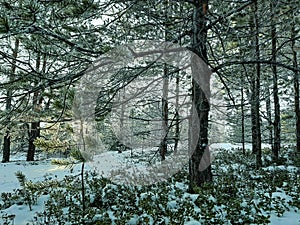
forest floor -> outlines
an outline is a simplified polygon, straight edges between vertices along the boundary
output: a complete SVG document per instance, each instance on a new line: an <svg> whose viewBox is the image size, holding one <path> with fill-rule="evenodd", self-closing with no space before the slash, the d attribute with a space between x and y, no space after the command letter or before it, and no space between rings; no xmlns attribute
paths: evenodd
<svg viewBox="0 0 300 225"><path fill-rule="evenodd" d="M205 185L194 194L187 193L188 187L187 168L185 167L163 182L144 185L129 185L112 182L104 177L109 175L109 170L128 163L128 158L132 159L132 154L130 150L120 153L113 151L103 153L101 157L101 163L97 165L97 169L102 169L101 176L97 175L92 168L87 165L84 175L85 191L85 210L82 206L81 165L77 164L71 167L53 165L50 159L43 159L32 162L25 162L23 156L18 154L12 157L12 163L0 163L0 224L30 225L47 224L169 224L249 224L300 225L300 158L296 157L292 147L285 147L281 153L280 163L276 165L272 162L270 150L266 144L263 149L263 157L264 167L258 170L255 169L255 159L248 149L245 155L241 154L240 146L227 143L213 145L216 151L215 158L212 163L214 182ZM143 158L143 154L135 158L135 163L140 163L142 167L147 160Z"/></svg>

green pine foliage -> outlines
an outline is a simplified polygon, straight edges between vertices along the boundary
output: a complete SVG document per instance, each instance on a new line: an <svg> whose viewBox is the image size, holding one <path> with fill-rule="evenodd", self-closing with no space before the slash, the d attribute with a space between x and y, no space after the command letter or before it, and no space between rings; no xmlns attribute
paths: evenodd
<svg viewBox="0 0 300 225"><path fill-rule="evenodd" d="M21 188L12 193L3 193L1 197L4 204L1 208L6 208L15 203L19 204L34 205L41 196L48 197L42 211L36 214L31 223L35 225L48 224L158 224L183 224L193 219L205 224L269 224L271 214L281 217L288 211L299 212L300 208L300 182L297 167L293 167L294 162L289 155L294 153L291 147L283 149L284 162L281 166L276 166L274 163L255 171L255 158L248 152L243 156L240 152L221 149L218 154L213 164L214 182L205 184L200 188L196 189L194 194L187 193L188 183L188 175L185 169L179 172L165 182L155 184L147 186L129 186L113 183L107 179L99 177L99 175L90 171L84 173L84 178L86 182L85 191L86 210L83 217L82 212L81 177L76 175L67 176L62 180L46 179L40 182L27 181L25 176L20 171L16 175L20 182ZM266 162L267 158L262 159Z"/></svg>

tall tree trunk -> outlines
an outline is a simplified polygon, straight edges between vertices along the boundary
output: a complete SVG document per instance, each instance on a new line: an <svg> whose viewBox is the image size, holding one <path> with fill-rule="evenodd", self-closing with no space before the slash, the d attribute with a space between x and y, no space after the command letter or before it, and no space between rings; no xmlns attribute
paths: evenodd
<svg viewBox="0 0 300 225"><path fill-rule="evenodd" d="M300 153L300 115L299 92L299 74L295 69L294 74L294 99L295 103L293 104L295 105L294 107L296 119L296 144L297 152ZM297 51L295 46L296 42L295 38L296 36L295 23L293 23L292 26L291 36L292 40L292 46L291 44L293 55L293 67L296 68L298 67L297 56Z"/></svg>
<svg viewBox="0 0 300 225"><path fill-rule="evenodd" d="M255 106L256 108L255 100L256 102L255 91L256 87L255 82L255 74L252 74L251 83L251 125L252 143L252 154L256 154L257 152L257 130L256 125L257 127L256 120L256 115Z"/></svg>
<svg viewBox="0 0 300 225"><path fill-rule="evenodd" d="M178 152L178 147L180 135L180 122L179 107L179 103L180 85L180 74L179 69L176 74L176 81L175 96L176 94L175 103L175 131L174 150L174 154L177 154ZM181 3L180 2L179 11L180 17L182 17L183 11L183 7ZM182 46L182 41L180 37L179 40L179 45ZM178 34L182 33L181 32L181 30L179 26Z"/></svg>
<svg viewBox="0 0 300 225"><path fill-rule="evenodd" d="M244 102L245 102L244 95L244 75L242 75L241 84L241 112L242 116L241 121L241 126L242 130L241 128L242 134L240 135L242 135L241 139L242 145L242 151L244 156L246 152L245 151L245 119Z"/></svg>
<svg viewBox="0 0 300 225"><path fill-rule="evenodd" d="M277 68L276 64L272 64L273 78L273 91L274 105L275 111L273 127L274 125L274 143L273 156L275 161L277 161L278 160L281 142L281 138L280 133L281 133L280 122L280 105L278 93L278 79ZM276 63L276 53L277 49L276 48L276 44L277 38L275 20L275 5L274 7L275 2L271 1L270 5L272 18L271 19L271 28L272 48L272 61Z"/></svg>
<svg viewBox="0 0 300 225"><path fill-rule="evenodd" d="M120 141L119 146L117 146L119 154L120 153L125 150L125 145L124 147L126 140L126 133L125 135L126 129L127 127L124 126L125 116L125 97L126 91L125 87L121 90L120 91L120 102L121 106L120 119L120 125L119 136L120 138L119 143Z"/></svg>
<svg viewBox="0 0 300 225"><path fill-rule="evenodd" d="M256 110L255 112L256 104L256 78L255 69L250 68L251 72L250 83L251 94L250 99L251 110L250 108L251 118L251 127L252 147L252 154L256 154L257 150L257 130L256 125L257 127L256 120ZM255 33L255 12L252 12L250 18L250 25L249 23L250 29L250 34L252 37ZM255 44L255 39L252 39L251 41L251 45L254 46ZM255 11L254 8L253 11Z"/></svg>
<svg viewBox="0 0 300 225"><path fill-rule="evenodd" d="M179 93L180 89L179 85L180 81L179 72L177 72L176 77L176 88L175 92L176 96L175 105L175 137L174 150L174 154L177 154L178 150L178 146L180 134L180 125L179 108Z"/></svg>
<svg viewBox="0 0 300 225"><path fill-rule="evenodd" d="M192 73L193 77L192 82L192 93L193 107L192 114L195 113L199 120L199 131L197 136L193 132L189 132L190 136L189 139L195 139L195 147L193 147L193 140L192 143L191 156L189 165L190 177L190 191L193 191L193 186L200 186L206 182L212 181L212 175L208 147L208 118L210 106L209 103L209 85L210 74L203 73L197 65L192 58ZM205 62L207 62L207 54L206 43L207 39L206 20L205 16L207 12L208 0L202 0L195 2L194 7L193 19L192 50L197 57L193 57L195 61L198 56ZM192 115L192 121L189 123L194 123L195 120ZM197 123L195 124L189 124L193 127L198 125Z"/></svg>
<svg viewBox="0 0 300 225"><path fill-rule="evenodd" d="M34 161L35 152L36 150L36 145L35 147L34 142L40 135L40 123L38 118L34 118L35 121L31 122L31 124L30 128L28 123L28 135L29 137L28 142L27 161ZM38 101L39 93L35 91L33 99L33 103L34 111L38 112L38 108L40 104L39 99Z"/></svg>
<svg viewBox="0 0 300 225"><path fill-rule="evenodd" d="M35 152L36 150L36 145L35 147L34 142L40 135L40 123L39 118L33 118L33 122L32 120L31 125L27 124L28 130L28 140L27 161L34 161ZM37 91L33 93L33 100L32 104L34 112L38 113L40 109L42 102L41 92ZM36 62L36 71L40 71L41 56L38 54ZM46 67L46 57L45 55L43 59L42 72L45 73Z"/></svg>
<svg viewBox="0 0 300 225"><path fill-rule="evenodd" d="M255 117L256 131L256 145L257 143L256 150L256 167L259 168L262 166L261 151L261 134L260 113L260 86L261 66L259 60L260 60L260 56L259 35L259 28L258 9L258 5L257 0L255 0L254 3L254 10L255 16L254 14L255 34L255 48L256 60L259 62L256 64L256 68L255 89Z"/></svg>
<svg viewBox="0 0 300 225"><path fill-rule="evenodd" d="M7 114L7 119L6 123L7 123L4 136L3 149L3 157L2 162L9 162L10 158L11 142L11 127L10 122L11 124L11 117L10 113L12 104L12 89L7 89L6 109L8 116ZM9 78L11 80L12 80L16 70L16 62L18 54L19 46L19 40L18 37L15 41L15 46L12 54L13 58L11 70L11 74Z"/></svg>
<svg viewBox="0 0 300 225"><path fill-rule="evenodd" d="M269 140L268 140L272 150L273 153L274 151L274 147L273 142L274 144L273 131L273 126L272 117L271 100L269 88L268 81L265 86L266 94L266 108L267 116L268 126L269 136Z"/></svg>
<svg viewBox="0 0 300 225"><path fill-rule="evenodd" d="M163 87L162 106L162 138L161 142L160 151L161 160L165 160L165 158L167 151L167 143L169 130L168 117L169 112L168 107L168 96L169 82L168 73L169 73L167 64L164 64L164 68Z"/></svg>
<svg viewBox="0 0 300 225"><path fill-rule="evenodd" d="M161 161L165 160L166 155L167 151L167 144L169 129L168 119L169 115L168 102L169 81L169 69L168 65L164 62L163 79L163 86L162 107L162 138L160 146L160 151ZM168 0L164 0L165 10L164 8L165 26L164 24L165 32L165 41L169 41L169 24L168 26L169 20L168 10L169 4Z"/></svg>

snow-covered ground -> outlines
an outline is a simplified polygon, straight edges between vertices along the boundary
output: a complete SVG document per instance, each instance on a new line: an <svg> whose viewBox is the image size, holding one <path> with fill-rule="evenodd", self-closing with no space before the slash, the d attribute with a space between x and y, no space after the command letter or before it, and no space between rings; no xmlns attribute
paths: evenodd
<svg viewBox="0 0 300 225"><path fill-rule="evenodd" d="M66 168L65 166L59 166L51 164L51 160L47 160L31 162L21 161L23 157L17 156L13 156L11 162L7 163L0 163L0 193L11 192L21 187L15 174L15 173L20 171L26 176L27 180L30 180L34 182L42 181L46 179L56 179L60 180L66 175L71 174L70 168ZM47 196L44 195L39 198L37 204L33 205L31 211L28 206L24 204L15 204L8 208L0 212L0 224L4 224L4 217L7 215L15 215L14 221L14 225L27 225L34 216L36 212L42 211L44 206L44 202L47 200ZM73 173L79 172L80 168L77 164L73 170ZM2 202L0 199L0 205Z"/></svg>
<svg viewBox="0 0 300 225"><path fill-rule="evenodd" d="M15 175L16 172L21 171L26 176L27 180L32 180L33 182L42 181L46 179L57 179L61 180L65 175L76 174L80 173L80 165L76 165L72 170L64 166L53 165L50 160L37 161L33 162L28 162L22 161L17 158L13 158L13 161L9 163L0 163L0 193L6 192L10 192L21 187ZM34 217L35 212L42 211L44 206L44 203L47 199L47 195L42 195L38 200L36 205L35 203L30 211L28 206L24 204L15 204L4 210L0 211L0 224L4 224L5 216L8 215L15 215L14 222L15 225L25 225L30 224L30 220ZM131 153L130 150L120 154L116 152L106 152L101 155L101 157L98 157L96 163L98 172L100 171L104 177L109 175L112 169L124 168L124 165L128 166L128 158L130 158ZM282 217L278 217L274 214L271 214L270 223L272 225L300 225L300 213L293 211L286 211ZM227 143L220 143L211 145L211 149L216 150L221 148L224 149L241 148L241 145L234 145ZM140 167L145 167L148 163L144 161L139 163L138 157L136 157L134 163ZM200 224L198 221L191 221L186 224ZM282 198L289 198L285 194L279 193ZM246 146L250 149L250 144ZM88 169L92 169L91 165ZM0 204L3 203L0 199Z"/></svg>

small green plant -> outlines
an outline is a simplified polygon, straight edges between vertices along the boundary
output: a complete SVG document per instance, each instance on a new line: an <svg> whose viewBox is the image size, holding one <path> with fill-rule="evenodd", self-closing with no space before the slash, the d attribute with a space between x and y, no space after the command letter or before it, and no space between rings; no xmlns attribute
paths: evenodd
<svg viewBox="0 0 300 225"><path fill-rule="evenodd" d="M20 184L21 188L19 191L18 196L19 194L22 198L24 203L29 206L30 211L32 211L32 205L35 204L36 204L38 196L38 188L37 190L35 186L31 181L27 181L26 176L20 171L19 171L15 173L15 174Z"/></svg>
<svg viewBox="0 0 300 225"><path fill-rule="evenodd" d="M294 157L292 157L293 162L296 167L300 167L300 153L296 153Z"/></svg>
<svg viewBox="0 0 300 225"><path fill-rule="evenodd" d="M2 203L4 204L0 205L0 209L4 209L8 208L14 204L19 204L21 200L20 201L20 196L15 192L7 192L9 193L4 192L2 193L1 194L1 200L4 202Z"/></svg>
<svg viewBox="0 0 300 225"><path fill-rule="evenodd" d="M216 175L213 182L204 184L199 188L195 188L195 194L188 194L188 177L187 168L171 177L165 182L144 186L133 187L114 183L100 176L94 172L81 170L81 173L67 176L52 188L40 188L48 191L49 199L45 203L44 211L36 214L33 225L50 224L83 224L87 225L98 224L183 224L193 219L205 224L269 224L271 214L282 216L286 211L299 209L299 197L300 189L297 171L293 172L285 166L272 165L258 170L252 168L255 163L255 157L241 155L231 152L223 151L214 162L213 168ZM82 155L74 151L73 163L79 163ZM82 208L83 194L85 203L84 216ZM36 186L45 187L40 183L35 183ZM82 191L82 181L84 181L84 193Z"/></svg>
<svg viewBox="0 0 300 225"><path fill-rule="evenodd" d="M14 220L16 215L14 214L8 214L6 213L2 215L3 225L14 225Z"/></svg>

